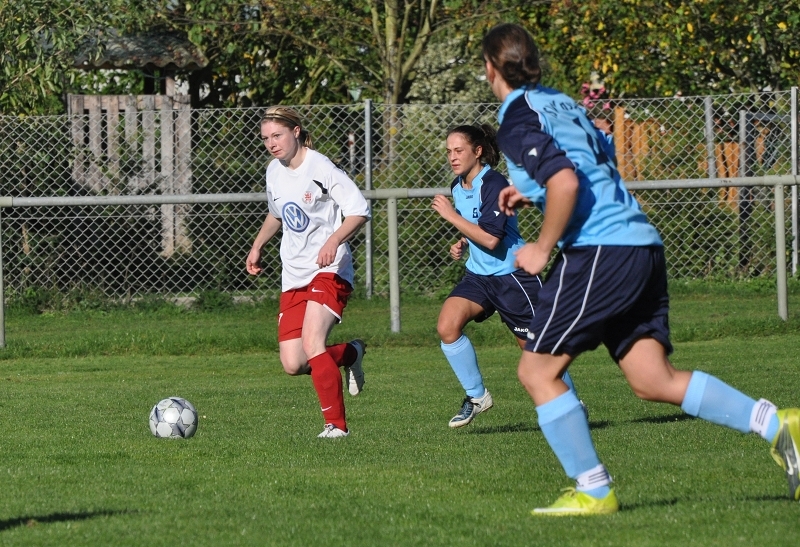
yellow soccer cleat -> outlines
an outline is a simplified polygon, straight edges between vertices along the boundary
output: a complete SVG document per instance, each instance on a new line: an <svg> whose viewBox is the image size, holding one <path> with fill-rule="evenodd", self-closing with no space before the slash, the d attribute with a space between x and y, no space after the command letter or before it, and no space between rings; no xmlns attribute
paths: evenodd
<svg viewBox="0 0 800 547"><path fill-rule="evenodd" d="M776 415L779 421L778 433L772 443L771 454L775 460L785 471L791 497L795 500L800 500L800 408L791 408L777 411Z"/></svg>
<svg viewBox="0 0 800 547"><path fill-rule="evenodd" d="M542 508L536 508L531 511L532 516L580 516L599 515L615 513L619 510L619 505L614 491L612 488L608 495L602 499L596 498L570 487L563 490L566 492L554 502L551 506Z"/></svg>

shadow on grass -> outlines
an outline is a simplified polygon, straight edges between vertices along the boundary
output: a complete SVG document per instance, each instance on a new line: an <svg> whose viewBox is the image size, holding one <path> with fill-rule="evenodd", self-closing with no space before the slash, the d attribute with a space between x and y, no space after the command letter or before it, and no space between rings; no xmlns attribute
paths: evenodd
<svg viewBox="0 0 800 547"><path fill-rule="evenodd" d="M685 498L683 499L673 498L664 500L655 500L646 502L634 503L620 503L620 511L630 511L645 508L656 508L661 507L674 506L681 502L688 502L697 501L697 498ZM740 498L734 498L730 500L732 502L737 501L770 502L774 502L792 504L797 504L789 496L769 495L756 496Z"/></svg>
<svg viewBox="0 0 800 547"><path fill-rule="evenodd" d="M788 494L786 495L766 495L749 497L743 498L748 501L765 502L785 502L788 504L792 504L796 505L798 502L792 499L792 497Z"/></svg>
<svg viewBox="0 0 800 547"><path fill-rule="evenodd" d="M105 516L112 516L121 514L130 513L130 511L92 511L90 512L84 512L70 513L62 512L36 516L26 516L10 519L0 520L0 532L20 526L25 526L32 527L42 523L52 523L59 522L80 521Z"/></svg>
<svg viewBox="0 0 800 547"><path fill-rule="evenodd" d="M519 422L519 423L499 425L495 426L479 426L469 429L466 433L479 435L488 434L509 433L532 432L537 432L541 429L532 422Z"/></svg>
<svg viewBox="0 0 800 547"><path fill-rule="evenodd" d="M661 500L655 500L647 502L633 503L620 503L620 511L630 511L643 508L653 508L675 506L679 501L676 497L671 499Z"/></svg>
<svg viewBox="0 0 800 547"><path fill-rule="evenodd" d="M466 432L469 434L481 435L488 434L509 433L532 432L537 432L541 429L533 422L520 422L520 423L500 425L496 426L479 426L471 428ZM596 430L603 429L610 426L611 422L604 420L602 421L590 421L590 430Z"/></svg>
<svg viewBox="0 0 800 547"><path fill-rule="evenodd" d="M630 423L648 423L657 424L678 422L696 419L692 416L684 413L679 414L674 414L662 416L639 418L631 421Z"/></svg>

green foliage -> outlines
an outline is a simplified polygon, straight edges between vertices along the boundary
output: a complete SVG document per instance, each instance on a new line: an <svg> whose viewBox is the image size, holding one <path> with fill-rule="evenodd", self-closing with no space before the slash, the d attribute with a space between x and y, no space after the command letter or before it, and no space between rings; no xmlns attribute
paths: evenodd
<svg viewBox="0 0 800 547"><path fill-rule="evenodd" d="M459 35L446 35L441 39L429 44L417 65L414 78L409 90L408 99L412 102L431 104L475 103L490 103L496 100L485 80L484 69L479 53L481 36L475 33L466 33Z"/></svg>
<svg viewBox="0 0 800 547"><path fill-rule="evenodd" d="M137 313L155 313L170 312L183 309L167 299L162 295L149 293L140 296L130 302L129 309Z"/></svg>
<svg viewBox="0 0 800 547"><path fill-rule="evenodd" d="M338 2L297 0L278 2L263 0L243 5L240 1L198 0L173 9L162 8L163 17L172 27L184 30L192 41L201 47L211 62L209 69L191 76L195 85L205 85L209 93L199 104L212 106L259 105L281 102L295 104L351 102L350 89L359 90L361 98L374 98L390 104L405 103L411 84L418 75L417 66L431 40L447 40L458 33L473 31L477 23L499 12L496 5L464 1L419 3L414 1L390 2L375 0L351 0ZM473 47L481 35L480 31L471 33L469 40ZM500 12L509 11L504 5Z"/></svg>
<svg viewBox="0 0 800 547"><path fill-rule="evenodd" d="M139 95L143 93L144 81L141 71L137 70L104 70L100 71L73 71L69 73L71 80L69 87L69 92L91 95Z"/></svg>
<svg viewBox="0 0 800 547"><path fill-rule="evenodd" d="M667 265L672 276L679 279L688 278L724 277L738 279L762 276L770 278L774 277L775 247L775 235L770 223L774 215L768 201L757 199L759 194L754 191L754 199L749 206L749 215L745 217L727 205L715 203L716 189L688 190L677 189L654 192L636 192L650 220L662 235L668 255L680 261ZM658 200L659 207L650 206L650 200ZM665 203L674 204L666 208Z"/></svg>
<svg viewBox="0 0 800 547"><path fill-rule="evenodd" d="M535 2L508 0L493 3L464 1L422 3L369 0L328 1L200 0L190 2L131 0L47 0L0 0L0 37L5 45L0 55L0 113L37 114L63 111L63 92L134 93L142 88L138 72L83 73L72 68L76 51L87 48L96 55L103 35L109 28L124 32L158 28L181 30L204 51L210 62L207 68L180 77L189 81L195 106L243 106L282 103L350 103L349 89L361 89L361 96L392 104L411 100L437 102L490 100L487 89L479 80L481 71L480 40L487 27L505 20L521 22L533 31L545 58L545 82L574 93L596 72L615 97L687 95L746 90L781 89L796 85L800 54L800 5L797 0L781 4L763 1L732 3L721 0L683 0L665 3L652 0L610 0Z"/></svg>
<svg viewBox="0 0 800 547"><path fill-rule="evenodd" d="M7 295L5 305L11 311L15 311L29 314L40 313L53 307L54 291L49 291L40 287L29 286L22 291L18 293L11 292L11 294Z"/></svg>
<svg viewBox="0 0 800 547"><path fill-rule="evenodd" d="M106 311L118 306L118 302L112 301L96 286L74 285L66 291L38 286L28 286L19 293L13 292L7 295L7 305L10 310L27 314L60 313L70 311Z"/></svg>
<svg viewBox="0 0 800 547"><path fill-rule="evenodd" d="M466 258L459 261L450 260L443 266L439 268L439 278L441 281L441 287L435 292L435 296L442 301L446 298L455 286L459 283L466 273Z"/></svg>
<svg viewBox="0 0 800 547"><path fill-rule="evenodd" d="M212 311L229 308L233 306L233 298L231 294L215 289L207 289L199 292L194 305L201 311Z"/></svg>
<svg viewBox="0 0 800 547"><path fill-rule="evenodd" d="M595 0L584 2L561 0L554 3L545 17L540 11L529 15L527 22L554 68L558 82L565 89L576 89L575 85L589 80L592 73L597 73L614 97L648 97L705 94L733 91L777 90L796 85L800 56L800 4L795 0L778 4L762 0L755 2L732 2L721 0L680 0L673 2L650 0Z"/></svg>
<svg viewBox="0 0 800 547"><path fill-rule="evenodd" d="M314 36L310 22L301 18L304 8L291 22L286 18L299 6L294 3L251 2L201 0L188 2L173 9L168 5L162 8L161 13L170 26L186 33L191 41L200 47L210 62L206 68L189 76L192 92L198 94L201 87L205 88L204 94L193 97L193 107L224 107L272 104L284 101L292 103L336 101L346 95L346 91L330 76L329 61L307 42ZM321 85L324 77L331 77L327 85Z"/></svg>
<svg viewBox="0 0 800 547"><path fill-rule="evenodd" d="M0 40L3 44L0 54L0 112L16 114L37 114L57 112L64 108L59 96L74 82L77 74L72 68L76 51L87 45L109 28L130 29L140 27L148 17L153 3L140 0L85 0L78 2L67 0L0 0ZM88 53L97 53L96 49Z"/></svg>

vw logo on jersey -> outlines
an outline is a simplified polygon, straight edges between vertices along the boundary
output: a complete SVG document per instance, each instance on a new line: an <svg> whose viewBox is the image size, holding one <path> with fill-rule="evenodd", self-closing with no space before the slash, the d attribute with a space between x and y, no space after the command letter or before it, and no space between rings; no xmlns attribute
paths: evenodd
<svg viewBox="0 0 800 547"><path fill-rule="evenodd" d="M284 225L294 232L301 232L305 231L309 224L309 218L305 213L300 206L292 202L289 202L283 206L282 213L282 218Z"/></svg>

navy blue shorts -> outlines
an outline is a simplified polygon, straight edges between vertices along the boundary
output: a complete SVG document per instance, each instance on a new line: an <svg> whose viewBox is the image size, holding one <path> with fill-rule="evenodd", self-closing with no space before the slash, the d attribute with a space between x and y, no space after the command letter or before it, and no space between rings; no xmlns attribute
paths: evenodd
<svg viewBox="0 0 800 547"><path fill-rule="evenodd" d="M534 308L537 304L539 291L543 285L538 275L531 275L523 270L518 270L509 274L497 276L480 275L473 273L468 270L460 282L450 293L449 297L460 297L478 304L483 308L483 313L472 320L481 323L497 311L508 328L520 339L526 339L529 326L534 316Z"/></svg>
<svg viewBox="0 0 800 547"><path fill-rule="evenodd" d="M558 254L540 292L536 315L530 325L526 350L540 353L563 354L574 356L604 344L614 360L618 362L638 339L651 336L664 346L668 354L673 351L669 339L667 278L663 247L594 246L589 247L572 247Z"/></svg>

